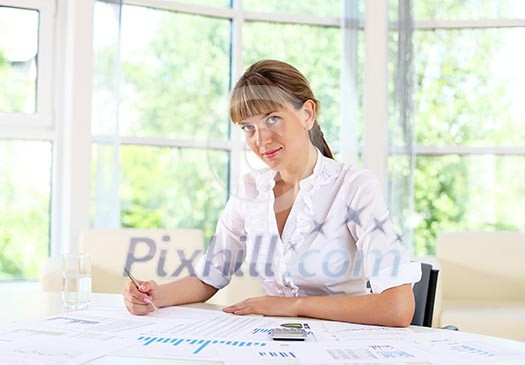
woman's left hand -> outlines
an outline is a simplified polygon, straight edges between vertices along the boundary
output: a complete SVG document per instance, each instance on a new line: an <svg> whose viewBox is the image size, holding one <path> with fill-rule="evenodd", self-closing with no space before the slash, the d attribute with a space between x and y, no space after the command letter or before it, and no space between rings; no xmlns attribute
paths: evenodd
<svg viewBox="0 0 525 365"><path fill-rule="evenodd" d="M257 297L250 298L236 304L224 308L222 311L239 315L258 314L269 316L289 316L294 317L298 316L298 297L265 296Z"/></svg>

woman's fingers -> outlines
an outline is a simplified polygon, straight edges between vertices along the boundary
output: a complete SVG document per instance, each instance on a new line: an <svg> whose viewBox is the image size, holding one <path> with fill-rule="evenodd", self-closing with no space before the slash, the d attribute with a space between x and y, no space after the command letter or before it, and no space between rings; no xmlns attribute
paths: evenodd
<svg viewBox="0 0 525 365"><path fill-rule="evenodd" d="M131 313L137 315L145 315L151 312L151 306L146 304L137 304L127 301L125 302L127 310Z"/></svg>
<svg viewBox="0 0 525 365"><path fill-rule="evenodd" d="M126 306L126 307L130 313L135 314L143 315L151 312L152 308L149 304L153 299L149 294L152 294L157 285L155 282L151 281L149 282L145 282L140 284L139 289L145 288L145 292L139 291L132 282L127 283L127 285L123 288L122 292Z"/></svg>

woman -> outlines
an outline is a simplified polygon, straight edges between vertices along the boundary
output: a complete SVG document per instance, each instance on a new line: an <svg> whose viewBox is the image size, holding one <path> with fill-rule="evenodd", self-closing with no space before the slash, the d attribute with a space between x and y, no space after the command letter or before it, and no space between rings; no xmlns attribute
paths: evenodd
<svg viewBox="0 0 525 365"><path fill-rule="evenodd" d="M419 264L411 262L392 226L377 179L366 170L357 171L349 166L335 161L317 121L319 106L305 77L291 65L273 60L263 60L252 65L234 86L230 102L230 115L233 122L241 128L251 149L269 168L250 172L242 177L226 206L208 250L196 268L196 275L159 286L153 281L144 282L138 291L130 283L123 292L128 311L135 314L146 314L151 311L149 300L162 307L207 300L227 284L243 262L248 260L249 274L259 276L268 295L245 300L225 308L225 312L237 314L258 314L280 316L301 316L368 324L405 327L410 324L415 309L411 284L419 280L421 273Z"/></svg>

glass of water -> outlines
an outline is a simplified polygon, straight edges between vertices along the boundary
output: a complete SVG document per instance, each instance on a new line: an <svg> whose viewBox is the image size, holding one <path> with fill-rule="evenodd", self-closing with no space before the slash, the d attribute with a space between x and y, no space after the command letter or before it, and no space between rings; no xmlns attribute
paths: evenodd
<svg viewBox="0 0 525 365"><path fill-rule="evenodd" d="M69 309L79 309L87 307L89 303L91 295L91 280L92 282L91 272L90 257L88 253L69 253L62 255L62 276L63 288L62 292L64 305Z"/></svg>

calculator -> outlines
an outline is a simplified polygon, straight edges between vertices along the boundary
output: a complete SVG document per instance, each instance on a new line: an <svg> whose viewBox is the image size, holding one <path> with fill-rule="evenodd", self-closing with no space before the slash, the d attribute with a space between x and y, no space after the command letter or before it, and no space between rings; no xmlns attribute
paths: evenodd
<svg viewBox="0 0 525 365"><path fill-rule="evenodd" d="M303 341L306 339L307 335L306 331L301 328L295 328L284 327L280 328L271 328L271 335L273 340L294 341Z"/></svg>

